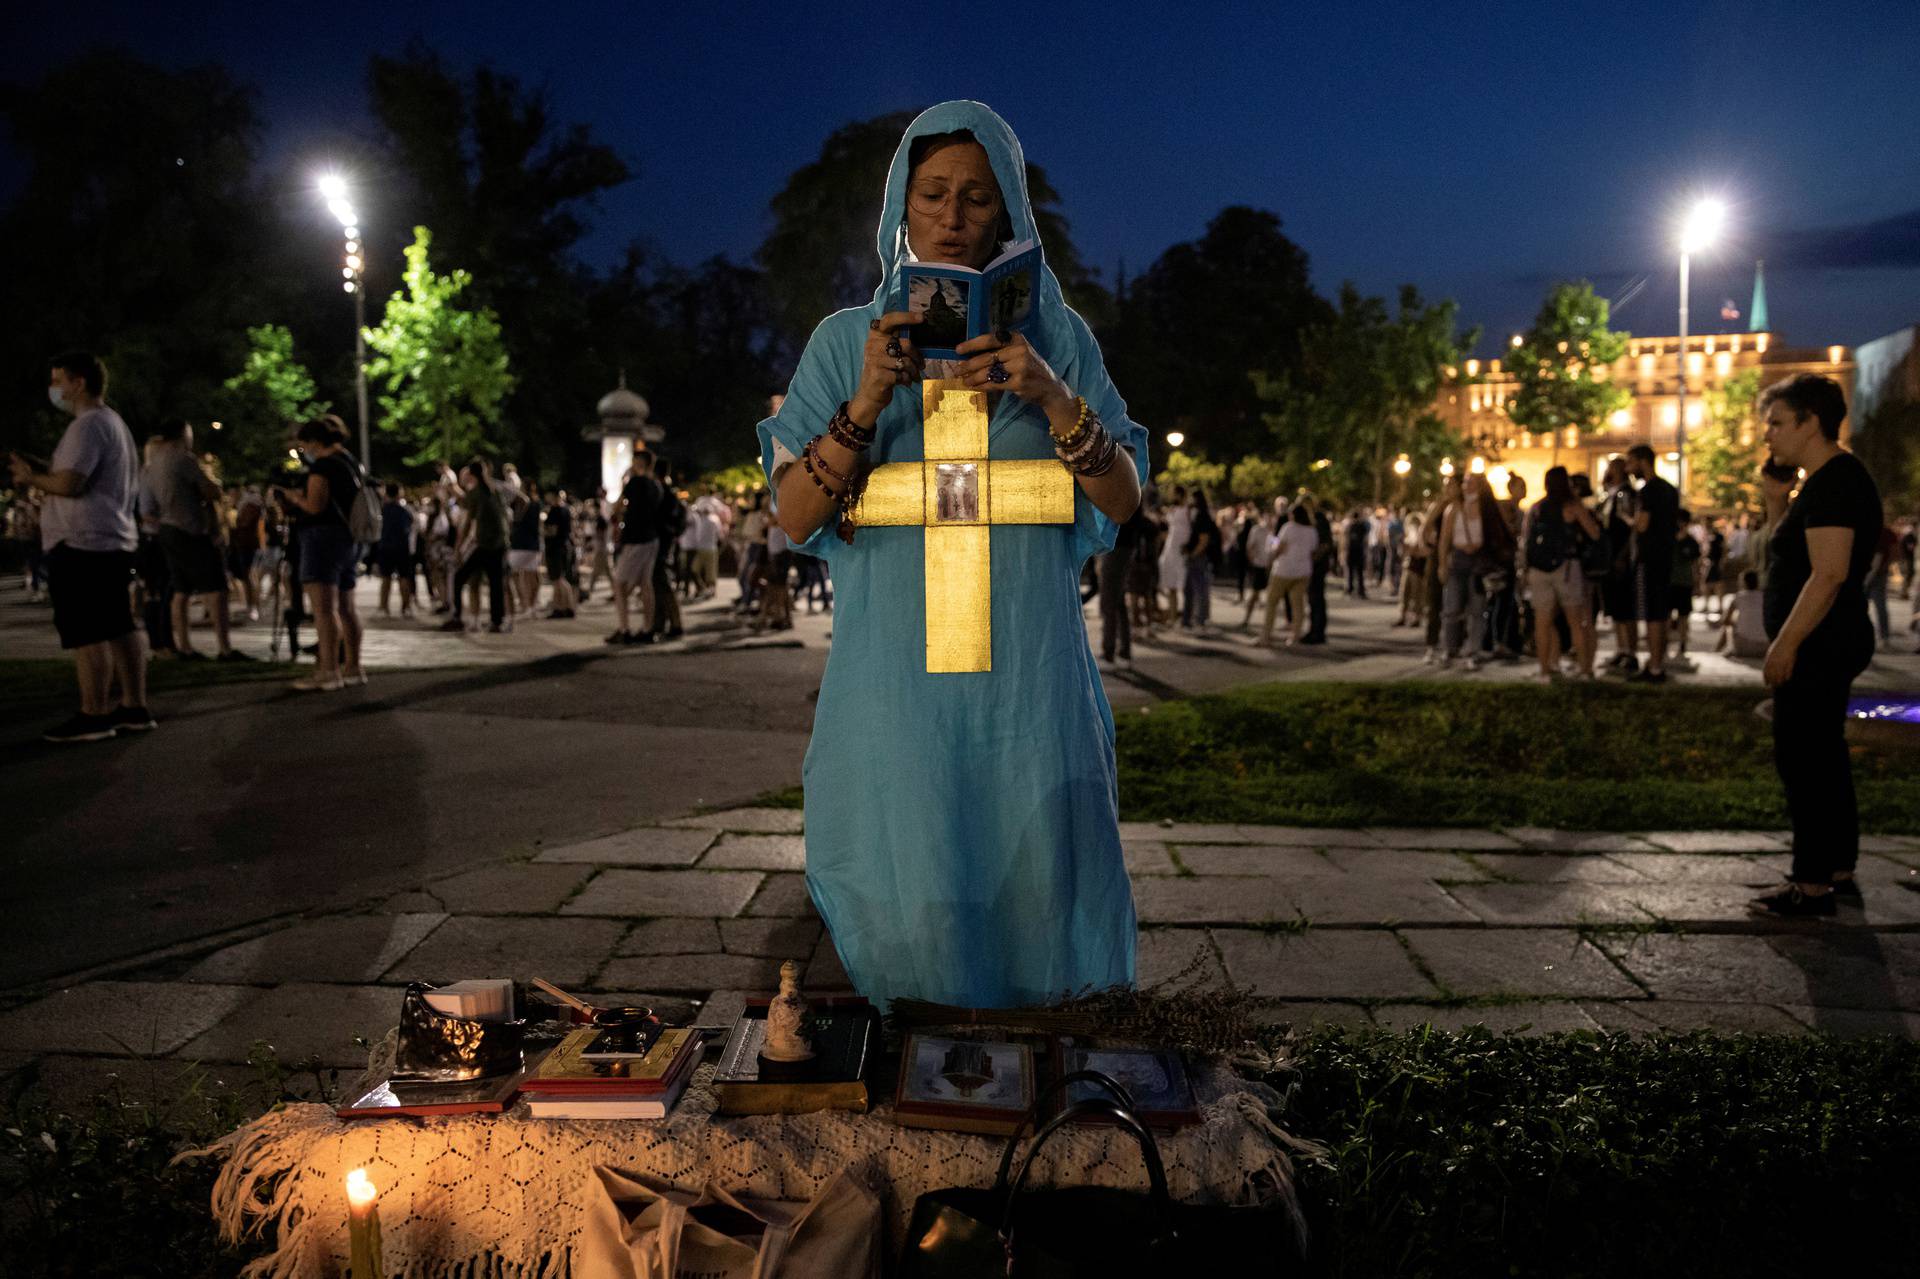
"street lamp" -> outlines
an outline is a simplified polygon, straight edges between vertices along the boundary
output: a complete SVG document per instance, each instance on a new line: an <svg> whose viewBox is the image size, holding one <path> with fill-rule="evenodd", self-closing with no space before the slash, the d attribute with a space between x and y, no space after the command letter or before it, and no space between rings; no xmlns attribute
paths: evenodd
<svg viewBox="0 0 1920 1279"><path fill-rule="evenodd" d="M1181 447L1185 441L1184 433L1179 431L1169 431L1166 435L1166 441L1170 448L1177 449Z"/></svg>
<svg viewBox="0 0 1920 1279"><path fill-rule="evenodd" d="M317 189L329 212L341 225L343 240L342 288L354 299L355 370L355 389L362 465L371 468L371 460L365 361L364 253L357 211L349 200L346 180L337 173L326 173L317 178Z"/></svg>
<svg viewBox="0 0 1920 1279"><path fill-rule="evenodd" d="M1691 256L1708 248L1717 236L1725 217L1725 205L1717 199L1701 199L1689 211L1681 227L1679 271L1679 334L1678 411L1676 425L1676 441L1679 460L1676 471L1677 487L1684 501L1685 487L1685 448L1687 421L1689 288Z"/></svg>

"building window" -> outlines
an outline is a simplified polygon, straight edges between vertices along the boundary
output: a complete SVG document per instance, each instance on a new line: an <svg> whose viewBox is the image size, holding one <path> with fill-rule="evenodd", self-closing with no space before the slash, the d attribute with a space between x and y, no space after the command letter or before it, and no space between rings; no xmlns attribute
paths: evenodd
<svg viewBox="0 0 1920 1279"><path fill-rule="evenodd" d="M1714 370L1717 377L1724 379L1730 376L1732 368L1732 355L1727 352L1721 352L1715 355L1714 364Z"/></svg>

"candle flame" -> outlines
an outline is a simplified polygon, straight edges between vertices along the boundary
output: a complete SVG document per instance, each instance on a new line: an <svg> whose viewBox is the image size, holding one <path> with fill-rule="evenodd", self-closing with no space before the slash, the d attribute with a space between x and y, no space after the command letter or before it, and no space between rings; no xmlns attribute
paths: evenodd
<svg viewBox="0 0 1920 1279"><path fill-rule="evenodd" d="M373 1202L377 1194L376 1188L369 1180L364 1168L350 1170L346 1177L346 1185L349 1201L356 1205L364 1205Z"/></svg>

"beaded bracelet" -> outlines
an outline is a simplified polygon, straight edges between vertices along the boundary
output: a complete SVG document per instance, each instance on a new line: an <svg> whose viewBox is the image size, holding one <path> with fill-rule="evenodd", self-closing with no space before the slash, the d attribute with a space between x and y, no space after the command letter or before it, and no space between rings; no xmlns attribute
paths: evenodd
<svg viewBox="0 0 1920 1279"><path fill-rule="evenodd" d="M1088 428L1090 417L1095 417L1085 397L1075 397L1079 407L1076 422L1064 436L1053 432L1050 425L1049 431L1058 447L1070 447L1078 443L1082 432Z"/></svg>
<svg viewBox="0 0 1920 1279"><path fill-rule="evenodd" d="M1105 441L1105 446L1093 461L1075 470L1075 474L1088 478L1098 478L1111 470L1120 452L1120 445L1108 435Z"/></svg>
<svg viewBox="0 0 1920 1279"><path fill-rule="evenodd" d="M844 487L851 484L851 478L837 471L826 461L823 453L820 449L821 436L816 436L808 441L803 451L803 458L811 458L811 463L828 477Z"/></svg>
<svg viewBox="0 0 1920 1279"><path fill-rule="evenodd" d="M835 492L815 469L813 449L809 448L804 450L801 459L802 466L808 476L837 507L844 501L845 491Z"/></svg>
<svg viewBox="0 0 1920 1279"><path fill-rule="evenodd" d="M838 409L827 425L827 434L837 442L855 453L862 451L874 442L877 427L863 429L853 422L850 416L848 402L842 402Z"/></svg>

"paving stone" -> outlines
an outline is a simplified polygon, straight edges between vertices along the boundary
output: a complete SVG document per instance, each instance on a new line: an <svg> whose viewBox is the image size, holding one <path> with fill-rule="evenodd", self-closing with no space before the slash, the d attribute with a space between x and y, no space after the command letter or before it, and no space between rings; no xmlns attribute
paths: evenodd
<svg viewBox="0 0 1920 1279"><path fill-rule="evenodd" d="M711 919L680 917L647 920L639 924L621 941L616 950L616 955L681 954L717 952L723 947L717 921Z"/></svg>
<svg viewBox="0 0 1920 1279"><path fill-rule="evenodd" d="M611 869L601 871L580 893L560 908L560 915L596 915L632 917L687 916L728 917L737 915L758 889L763 876L756 872Z"/></svg>
<svg viewBox="0 0 1920 1279"><path fill-rule="evenodd" d="M402 982L418 980L439 983L468 979L541 977L563 987L588 982L613 953L627 926L616 920L492 917L453 917L386 975L388 980Z"/></svg>
<svg viewBox="0 0 1920 1279"><path fill-rule="evenodd" d="M1911 852L1920 852L1920 837L1887 835L1862 835L1860 841L1861 852L1888 853Z"/></svg>
<svg viewBox="0 0 1920 1279"><path fill-rule="evenodd" d="M766 870L771 871L805 871L805 840L801 835L724 833L704 856L700 864L702 868Z"/></svg>
<svg viewBox="0 0 1920 1279"><path fill-rule="evenodd" d="M1647 880L1670 884L1729 884L1752 885L1770 884L1775 876L1770 869L1749 858L1731 854L1705 854L1662 852L1610 854L1605 860L1637 872Z"/></svg>
<svg viewBox="0 0 1920 1279"><path fill-rule="evenodd" d="M1862 929L1845 930L1825 928L1814 931L1777 935L1768 939L1774 951L1804 974L1805 996L1768 1002L1804 1003L1819 1007L1920 1010L1920 934L1876 933Z"/></svg>
<svg viewBox="0 0 1920 1279"><path fill-rule="evenodd" d="M1495 926L1570 925L1585 923L1647 923L1649 917L1627 898L1624 885L1563 883L1459 885L1448 890L1456 901L1484 922Z"/></svg>
<svg viewBox="0 0 1920 1279"><path fill-rule="evenodd" d="M465 915L484 914L546 914L555 911L593 872L588 865L577 863L537 864L518 862L483 867L431 883L428 887L450 913Z"/></svg>
<svg viewBox="0 0 1920 1279"><path fill-rule="evenodd" d="M291 1063L317 1057L323 1066L356 1069L365 1067L369 1043L377 1041L398 1023L403 992L398 986L354 986L292 983L277 987L182 1048L177 1055L201 1061L243 1061L256 1040L270 1044L282 1062Z"/></svg>
<svg viewBox="0 0 1920 1279"><path fill-rule="evenodd" d="M533 860L539 863L578 863L637 866L646 865L691 866L719 836L710 828L676 829L642 827L587 841L542 850Z"/></svg>
<svg viewBox="0 0 1920 1279"><path fill-rule="evenodd" d="M803 809L749 808L732 809L675 819L662 824L671 827L776 834L797 834L803 831Z"/></svg>
<svg viewBox="0 0 1920 1279"><path fill-rule="evenodd" d="M1404 930L1401 935L1444 988L1455 996L1540 995L1630 998L1643 994L1604 954L1573 931L1529 929L1523 930L1444 930Z"/></svg>
<svg viewBox="0 0 1920 1279"><path fill-rule="evenodd" d="M733 987L771 994L777 987L780 961L756 956L727 954L702 954L698 955L657 955L613 959L600 975L598 984L637 987L649 990L704 993L713 989L715 980Z"/></svg>
<svg viewBox="0 0 1920 1279"><path fill-rule="evenodd" d="M1864 924L1870 927L1906 926L1920 923L1920 893L1897 882L1889 882L1864 873L1861 877L1864 901L1860 906L1844 899L1839 904L1838 922L1845 924Z"/></svg>
<svg viewBox="0 0 1920 1279"><path fill-rule="evenodd" d="M1206 930L1199 928L1159 928L1140 931L1137 941L1137 984L1144 989L1182 974L1198 956L1200 967L1194 977L1187 979L1202 988L1225 985L1225 973Z"/></svg>
<svg viewBox="0 0 1920 1279"><path fill-rule="evenodd" d="M1527 883L1645 883L1647 878L1612 855L1588 855L1553 853L1482 853L1471 854L1471 860L1500 880ZM1677 856L1671 853L1657 856Z"/></svg>
<svg viewBox="0 0 1920 1279"><path fill-rule="evenodd" d="M745 911L746 916L818 917L807 889L804 874L769 874Z"/></svg>
<svg viewBox="0 0 1920 1279"><path fill-rule="evenodd" d="M721 1042L744 1012L747 992L740 990L714 990L709 993L696 1010L692 1025L716 1031Z"/></svg>
<svg viewBox="0 0 1920 1279"><path fill-rule="evenodd" d="M1804 1033L1804 1026L1778 1008L1766 1004L1724 1001L1659 1000L1582 1004L1583 1009L1605 1029L1647 1034L1663 1031L1679 1033L1707 1029L1721 1033Z"/></svg>
<svg viewBox="0 0 1920 1279"><path fill-rule="evenodd" d="M1129 875L1171 875L1178 872L1172 860L1170 846L1161 841L1135 841L1121 843L1125 868Z"/></svg>
<svg viewBox="0 0 1920 1279"><path fill-rule="evenodd" d="M1655 846L1677 852L1706 853L1772 852L1789 847L1788 843L1768 833L1741 831L1682 831L1678 832L1649 832L1642 837Z"/></svg>
<svg viewBox="0 0 1920 1279"><path fill-rule="evenodd" d="M1295 935L1220 928L1213 933L1235 986L1251 986L1254 995L1274 999L1327 998L1427 998L1441 993L1420 973L1393 934L1382 931L1338 931L1317 929Z"/></svg>
<svg viewBox="0 0 1920 1279"><path fill-rule="evenodd" d="M261 991L247 986L103 981L70 987L0 1015L0 1049L33 1053L58 1052L147 1055L169 1053L260 998Z"/></svg>
<svg viewBox="0 0 1920 1279"><path fill-rule="evenodd" d="M1517 840L1494 830L1465 828L1368 828L1368 832L1383 847L1405 849L1436 850L1498 850L1513 849L1520 846Z"/></svg>
<svg viewBox="0 0 1920 1279"><path fill-rule="evenodd" d="M805 968L803 981L807 990L826 992L847 992L853 990L853 984L843 965L836 948L830 936L822 936Z"/></svg>
<svg viewBox="0 0 1920 1279"><path fill-rule="evenodd" d="M101 1057L50 1055L38 1059L30 1088L35 1098L77 1114L89 1114L101 1100L162 1106L172 1121L205 1119L209 1124L226 1118L218 1112L229 1098L237 1098L250 1114L262 1113L280 1099L279 1088L268 1090L252 1066L242 1063L203 1064L174 1058ZM282 1086L301 1100L319 1100L320 1081L305 1073L287 1078Z"/></svg>
<svg viewBox="0 0 1920 1279"><path fill-rule="evenodd" d="M374 909L380 914L430 913L443 912L444 908L440 900L431 893L423 890L416 890L397 894L381 900Z"/></svg>
<svg viewBox="0 0 1920 1279"><path fill-rule="evenodd" d="M1623 851L1644 851L1652 847L1638 836L1613 832L1569 831L1532 827L1506 828L1505 833L1528 847L1539 850L1568 854L1590 854Z"/></svg>
<svg viewBox="0 0 1920 1279"><path fill-rule="evenodd" d="M1363 1005L1335 1002L1272 1001L1255 1005L1249 1016L1256 1024L1285 1026L1297 1030L1335 1026L1353 1029L1364 1029L1374 1025L1367 1010Z"/></svg>
<svg viewBox="0 0 1920 1279"><path fill-rule="evenodd" d="M1810 1028L1845 1038L1854 1038L1872 1035L1892 1035L1909 1039L1920 1039L1920 1012L1820 1007L1804 1005L1785 1005L1782 1010Z"/></svg>
<svg viewBox="0 0 1920 1279"><path fill-rule="evenodd" d="M1372 1014L1377 1025L1390 1030L1403 1031L1430 1025L1435 1030L1458 1033L1480 1025L1495 1035L1539 1035L1577 1031L1598 1031L1600 1025L1577 1004L1563 1001L1534 1001L1479 1007L1438 1007L1415 1004L1389 1004L1375 1007Z"/></svg>
<svg viewBox="0 0 1920 1279"><path fill-rule="evenodd" d="M1684 927L1729 931L1746 931L1770 926L1748 911L1748 904L1757 894L1755 887L1730 882L1689 884L1648 884L1624 888L1625 897L1646 912L1648 918ZM1749 882L1769 883L1763 874Z"/></svg>
<svg viewBox="0 0 1920 1279"><path fill-rule="evenodd" d="M1774 950L1765 936L1646 934L1631 938L1600 936L1597 941L1660 1000L1766 1004L1803 1003L1859 1005L1857 1001L1810 997L1809 977L1798 965Z"/></svg>
<svg viewBox="0 0 1920 1279"><path fill-rule="evenodd" d="M1298 911L1293 898L1280 881L1267 878L1209 876L1188 878L1144 877L1133 885L1137 916L1141 923L1208 923L1245 924L1279 923L1297 918Z"/></svg>
<svg viewBox="0 0 1920 1279"><path fill-rule="evenodd" d="M768 917L722 920L718 926L726 953L780 959L805 959L812 953L824 929L817 919Z"/></svg>
<svg viewBox="0 0 1920 1279"><path fill-rule="evenodd" d="M1387 849L1335 848L1326 850L1323 855L1331 864L1347 874L1373 879L1471 881L1487 880L1489 876L1465 857L1452 852Z"/></svg>
<svg viewBox="0 0 1920 1279"><path fill-rule="evenodd" d="M1395 925L1472 924L1476 917L1442 889L1429 882L1410 880L1372 881L1350 877L1346 880L1306 879L1290 885L1288 890L1298 911L1316 925L1390 926Z"/></svg>
<svg viewBox="0 0 1920 1279"><path fill-rule="evenodd" d="M1291 879L1312 876L1341 876L1343 872L1319 853L1309 848L1266 845L1175 845L1174 853L1181 865L1194 875L1274 876Z"/></svg>
<svg viewBox="0 0 1920 1279"><path fill-rule="evenodd" d="M1379 842L1368 831L1356 828L1243 825L1236 827L1245 842L1272 845L1283 845L1316 848L1356 848L1379 847Z"/></svg>
<svg viewBox="0 0 1920 1279"><path fill-rule="evenodd" d="M304 921L214 952L191 968L184 977L187 981L275 984L286 981L367 982L375 981L449 918L442 912L392 915L333 916Z"/></svg>
<svg viewBox="0 0 1920 1279"><path fill-rule="evenodd" d="M1118 831L1123 842L1156 840L1172 843L1238 843L1249 842L1236 824L1214 824L1138 822L1120 822Z"/></svg>

